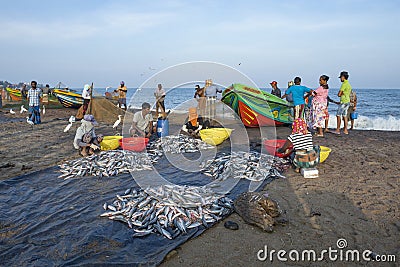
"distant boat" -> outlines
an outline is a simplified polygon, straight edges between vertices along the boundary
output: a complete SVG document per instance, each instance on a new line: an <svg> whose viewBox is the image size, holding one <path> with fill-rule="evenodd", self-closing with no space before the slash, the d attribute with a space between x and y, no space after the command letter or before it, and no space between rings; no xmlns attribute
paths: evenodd
<svg viewBox="0 0 400 267"><path fill-rule="evenodd" d="M6 86L6 90L9 94L10 98L14 101L20 101L22 100L22 96L21 91L20 89L15 89L7 87Z"/></svg>
<svg viewBox="0 0 400 267"><path fill-rule="evenodd" d="M223 92L221 101L231 107L240 117L244 125L248 127L277 126L292 123L291 109L292 105L287 101L259 89L240 84L233 84Z"/></svg>
<svg viewBox="0 0 400 267"><path fill-rule="evenodd" d="M53 92L53 94L57 97L58 101L65 107L70 108L80 108L83 103L83 99L81 95L81 94L76 93L76 91L68 88L68 86L67 86L61 82L60 82L54 87Z"/></svg>
<svg viewBox="0 0 400 267"><path fill-rule="evenodd" d="M54 89L53 92L53 93L57 98L60 103L65 107L70 108L80 108L83 103L83 99L81 95L76 93L69 90L58 89Z"/></svg>

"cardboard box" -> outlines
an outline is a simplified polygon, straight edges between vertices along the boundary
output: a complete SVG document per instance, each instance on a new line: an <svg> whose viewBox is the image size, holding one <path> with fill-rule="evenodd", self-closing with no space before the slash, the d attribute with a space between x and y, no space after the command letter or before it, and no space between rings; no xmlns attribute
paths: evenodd
<svg viewBox="0 0 400 267"><path fill-rule="evenodd" d="M301 168L301 174L302 174L304 178L317 178L319 177L319 173L317 169L315 168Z"/></svg>

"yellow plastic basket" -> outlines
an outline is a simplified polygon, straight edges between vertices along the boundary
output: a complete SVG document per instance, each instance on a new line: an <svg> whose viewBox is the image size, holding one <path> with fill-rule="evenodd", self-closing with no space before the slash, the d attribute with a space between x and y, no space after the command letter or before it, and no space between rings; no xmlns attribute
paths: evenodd
<svg viewBox="0 0 400 267"><path fill-rule="evenodd" d="M328 157L331 151L332 150L328 147L322 146L320 146L320 163L324 162Z"/></svg>
<svg viewBox="0 0 400 267"><path fill-rule="evenodd" d="M100 144L101 148L101 150L113 150L118 148L120 144L119 145L119 140L122 139L122 136L104 136L103 140Z"/></svg>

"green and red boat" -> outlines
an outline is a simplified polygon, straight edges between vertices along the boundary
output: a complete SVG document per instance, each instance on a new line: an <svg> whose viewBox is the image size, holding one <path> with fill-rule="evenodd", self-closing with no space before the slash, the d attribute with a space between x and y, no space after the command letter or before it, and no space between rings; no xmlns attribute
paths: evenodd
<svg viewBox="0 0 400 267"><path fill-rule="evenodd" d="M291 114L292 104L291 104L285 100L261 90L241 84L233 84L233 85L224 90L221 101L231 107L240 117L244 125L247 127L278 126L292 123L293 118Z"/></svg>

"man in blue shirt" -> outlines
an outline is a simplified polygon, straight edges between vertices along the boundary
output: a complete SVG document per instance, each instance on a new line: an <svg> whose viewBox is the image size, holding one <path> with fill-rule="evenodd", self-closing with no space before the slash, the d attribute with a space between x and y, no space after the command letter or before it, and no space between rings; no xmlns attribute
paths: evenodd
<svg viewBox="0 0 400 267"><path fill-rule="evenodd" d="M214 85L213 84L211 79L207 79L205 85L205 94L207 101L207 112L206 116L210 119L214 119L216 115L216 103L217 93L222 93L222 90L217 87Z"/></svg>
<svg viewBox="0 0 400 267"><path fill-rule="evenodd" d="M295 77L294 81L294 85L289 88L282 97L282 98L286 98L288 94L292 94L293 102L294 106L294 119L301 118L305 119L304 118L304 111L305 101L304 97L305 93L311 92L312 90L311 89L304 86L300 85L301 81L301 77Z"/></svg>

